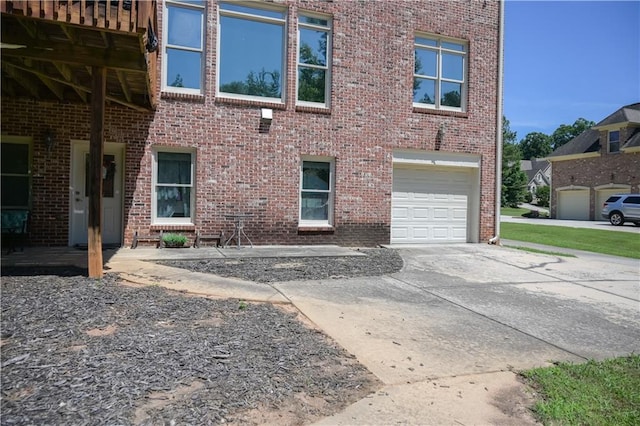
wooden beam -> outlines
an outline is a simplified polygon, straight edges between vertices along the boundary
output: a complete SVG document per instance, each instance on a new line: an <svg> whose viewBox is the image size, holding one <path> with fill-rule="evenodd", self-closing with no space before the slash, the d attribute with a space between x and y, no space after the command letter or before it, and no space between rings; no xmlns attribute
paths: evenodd
<svg viewBox="0 0 640 426"><path fill-rule="evenodd" d="M126 78L125 74L122 71L116 70L116 74L120 83L123 93L127 101L127 102L131 102L132 100L130 89L128 84Z"/></svg>
<svg viewBox="0 0 640 426"><path fill-rule="evenodd" d="M73 86L78 86L74 80L71 69L68 65L59 63L55 61L53 64L62 76L69 86L73 88L76 93L84 103L87 103L87 92ZM74 85L68 84L69 83L74 83Z"/></svg>
<svg viewBox="0 0 640 426"><path fill-rule="evenodd" d="M9 57L17 57L79 65L85 65L95 67L103 67L141 73L147 73L147 64L143 54L133 50L113 49L97 47L90 47L57 42L51 42L30 39L7 37L12 40L6 40L3 34L3 43L24 45L28 47L17 49L2 49L2 58Z"/></svg>
<svg viewBox="0 0 640 426"><path fill-rule="evenodd" d="M40 95L38 91L37 86L29 77L29 76L19 72L12 64L2 60L2 67L8 75L13 79L21 86L29 92L34 98L39 99Z"/></svg>
<svg viewBox="0 0 640 426"><path fill-rule="evenodd" d="M60 101L64 101L64 91L60 84L51 80L52 79L41 76L37 76L40 80L51 92L55 94L55 95Z"/></svg>
<svg viewBox="0 0 640 426"><path fill-rule="evenodd" d="M89 172L90 176L90 190L88 214L88 266L90 278L102 278L103 274L102 239L101 229L102 219L102 197L103 181L102 174L104 147L104 129L107 68L94 67L92 74L91 111L90 156Z"/></svg>
<svg viewBox="0 0 640 426"><path fill-rule="evenodd" d="M74 82L66 81L62 79L49 76L38 71L33 69L29 68L10 62L6 61L2 61L2 66L8 68L10 67L22 70L33 74L37 76L42 75L52 80L69 86L75 89L90 93L91 89L85 86L80 85ZM125 101L121 99L111 96L106 96L106 100L112 102L131 108L138 111L147 112L151 109L140 105L130 102ZM35 93L33 97L37 97Z"/></svg>

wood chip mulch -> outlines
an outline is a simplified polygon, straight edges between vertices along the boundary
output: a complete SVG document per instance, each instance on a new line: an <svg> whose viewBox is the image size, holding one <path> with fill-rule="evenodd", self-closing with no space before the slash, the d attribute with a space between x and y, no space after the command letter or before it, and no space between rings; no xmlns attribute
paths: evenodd
<svg viewBox="0 0 640 426"><path fill-rule="evenodd" d="M403 261L400 255L394 249L378 248L358 250L365 255L359 256L295 257L277 258L254 258L250 257L197 260L176 260L154 261L154 263L180 268L196 272L209 273L226 277L234 277L256 282L266 283L305 280L319 280L388 275L400 271L403 266Z"/></svg>
<svg viewBox="0 0 640 426"><path fill-rule="evenodd" d="M250 304L237 300L214 300L167 291L159 287L132 288L122 284L116 275L108 274L101 280L93 280L72 272L45 275L45 271L32 270L30 275L3 268L1 308L1 424L147 425L266 424L307 424L336 412L376 390L380 385L376 378L347 353L320 332L304 325L294 314L271 304Z"/></svg>

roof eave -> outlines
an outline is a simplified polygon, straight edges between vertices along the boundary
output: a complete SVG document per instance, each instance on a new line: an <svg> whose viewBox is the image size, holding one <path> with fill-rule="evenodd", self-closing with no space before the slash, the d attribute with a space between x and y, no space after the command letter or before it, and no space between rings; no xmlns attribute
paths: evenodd
<svg viewBox="0 0 640 426"><path fill-rule="evenodd" d="M590 152L586 153L570 154L565 155L561 155L550 157L546 157L545 159L551 162L572 160L599 157L601 153L597 152Z"/></svg>

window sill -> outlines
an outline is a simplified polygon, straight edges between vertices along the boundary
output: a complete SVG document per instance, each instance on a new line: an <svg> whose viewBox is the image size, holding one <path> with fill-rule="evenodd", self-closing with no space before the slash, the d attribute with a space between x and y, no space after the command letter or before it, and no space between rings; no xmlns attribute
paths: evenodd
<svg viewBox="0 0 640 426"><path fill-rule="evenodd" d="M155 231L195 231L196 228L194 224L154 224L150 226L150 230Z"/></svg>
<svg viewBox="0 0 640 426"><path fill-rule="evenodd" d="M176 92L161 92L161 99L174 100L204 103L205 99L205 95L200 94L180 93Z"/></svg>
<svg viewBox="0 0 640 426"><path fill-rule="evenodd" d="M295 112L314 113L328 115L332 114L331 113L331 109L327 107L319 106L297 105L295 107Z"/></svg>
<svg viewBox="0 0 640 426"><path fill-rule="evenodd" d="M463 118L468 118L469 116L468 112L458 111L444 110L413 106L413 113L430 114L444 116L456 117Z"/></svg>
<svg viewBox="0 0 640 426"><path fill-rule="evenodd" d="M335 232L335 228L334 227L330 225L322 226L314 226L300 225L298 228L298 232L301 233L331 233Z"/></svg>
<svg viewBox="0 0 640 426"><path fill-rule="evenodd" d="M215 103L220 104L226 104L246 106L255 106L281 110L285 110L287 106L283 103L280 103L267 101L263 101L251 99L245 99L225 97L218 97L215 99Z"/></svg>

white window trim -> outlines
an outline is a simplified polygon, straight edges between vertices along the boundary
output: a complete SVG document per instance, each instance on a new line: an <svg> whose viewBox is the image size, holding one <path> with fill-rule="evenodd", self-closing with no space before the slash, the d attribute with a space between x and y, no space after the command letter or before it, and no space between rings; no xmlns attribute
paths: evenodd
<svg viewBox="0 0 640 426"><path fill-rule="evenodd" d="M287 64L287 48L288 30L287 21L288 9L279 8L263 4L258 2L242 1L225 1L220 4L225 3L257 9L282 12L284 16L282 19L249 14L230 10L224 10L218 5L217 33L216 84L215 89L216 93L216 97L225 98L257 101L262 103L266 103L284 105L286 98L287 77L288 73ZM265 97L224 92L220 92L220 72L221 60L220 56L221 50L221 16L230 16L259 22L272 23L276 23L283 26L282 53L282 70L281 75L282 81L280 98Z"/></svg>
<svg viewBox="0 0 640 426"><path fill-rule="evenodd" d="M163 29L162 52L163 56L162 63L162 91L166 92L187 94L202 95L204 92L205 56L206 22L205 18L208 1L204 1L203 5L200 6L189 3L184 3L177 0L165 0L163 3ZM201 18L201 42L200 40L201 49L195 49L183 46L168 44L168 30L169 18L168 5L178 6L185 9L198 10L202 11ZM200 52L201 58L200 81L200 88L198 89L171 86L167 84L168 60L168 54L167 52L169 48L193 52Z"/></svg>
<svg viewBox="0 0 640 426"><path fill-rule="evenodd" d="M618 130L612 130L607 133L607 147L608 153L619 153L621 148L620 139L620 131ZM618 136L618 140L615 142L618 144L618 148L616 151L612 151L611 148L611 134L617 132Z"/></svg>
<svg viewBox="0 0 640 426"><path fill-rule="evenodd" d="M196 153L195 149L184 149L169 147L158 146L153 148L152 153L152 167L151 210L151 221L152 225L195 225L196 199ZM191 185L182 185L182 187L191 187L190 200L190 217L157 217L157 194L158 152L178 153L185 153L191 155ZM174 187L179 185L170 185Z"/></svg>
<svg viewBox="0 0 640 426"><path fill-rule="evenodd" d="M298 218L299 227L323 227L330 228L333 226L334 210L335 188L335 157L317 156L303 156L300 161L299 168L299 189L298 193L299 197L298 209L299 219ZM328 216L327 220L303 220L302 217L303 169L304 162L324 162L330 164L330 178L329 189L328 191L318 190L305 190L305 192L314 192L329 193L328 202Z"/></svg>
<svg viewBox="0 0 640 426"><path fill-rule="evenodd" d="M429 104L412 102L414 107L428 109L466 112L468 84L468 57L469 53L468 42L464 40L443 37L427 34L417 33L414 37L414 52L418 48L437 52L437 75L434 77L415 73L415 64L414 69L413 78L419 78L436 82L435 89L435 104ZM449 54L454 54L462 57L463 63L463 80L447 79L442 77L442 52ZM461 84L461 107L453 107L440 105L440 82L449 82ZM442 47L442 43L448 42L460 44L464 47L463 51L448 49ZM419 44L416 40L418 38L423 38L436 41L437 46L432 46Z"/></svg>
<svg viewBox="0 0 640 426"><path fill-rule="evenodd" d="M332 19L328 16L300 11L298 18L297 45L296 60L296 105L303 106L329 108L331 95L331 79L333 24ZM314 29L327 32L326 62L325 66L305 64L300 64L300 28ZM299 72L300 68L309 68L325 70L325 103L304 101L298 99L299 85ZM300 17L316 18L320 19L327 20L327 26L304 23L300 21Z"/></svg>

